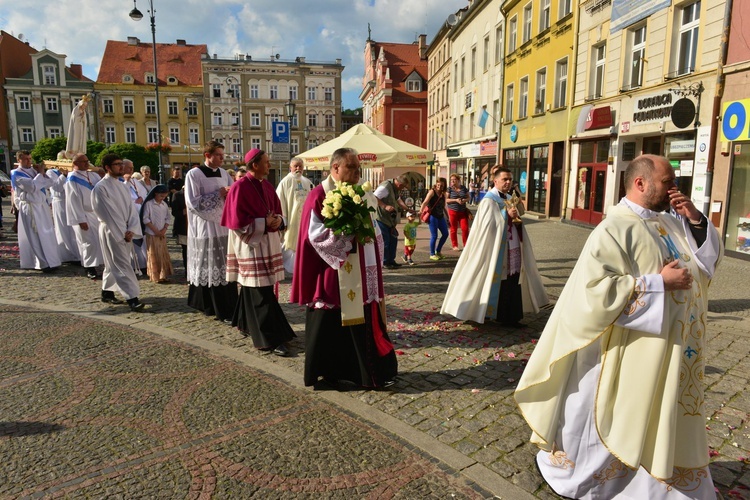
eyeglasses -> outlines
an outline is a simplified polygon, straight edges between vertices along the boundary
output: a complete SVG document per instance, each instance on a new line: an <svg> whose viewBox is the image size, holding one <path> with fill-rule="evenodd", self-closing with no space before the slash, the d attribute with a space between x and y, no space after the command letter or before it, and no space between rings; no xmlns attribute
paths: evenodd
<svg viewBox="0 0 750 500"><path fill-rule="evenodd" d="M121 161L116 161L112 163L111 166L119 165L123 165L123 162Z"/></svg>

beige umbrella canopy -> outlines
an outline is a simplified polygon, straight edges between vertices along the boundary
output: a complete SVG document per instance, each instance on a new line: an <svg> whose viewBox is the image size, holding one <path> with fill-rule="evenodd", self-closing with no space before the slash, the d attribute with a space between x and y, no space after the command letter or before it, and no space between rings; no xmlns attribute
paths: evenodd
<svg viewBox="0 0 750 500"><path fill-rule="evenodd" d="M340 148L347 147L355 149L359 154L360 163L363 168L384 167L407 167L425 165L427 161L432 159L432 153L427 150L384 134L365 124L358 124L338 137L296 156L304 159L304 168L310 170L329 170L331 153Z"/></svg>

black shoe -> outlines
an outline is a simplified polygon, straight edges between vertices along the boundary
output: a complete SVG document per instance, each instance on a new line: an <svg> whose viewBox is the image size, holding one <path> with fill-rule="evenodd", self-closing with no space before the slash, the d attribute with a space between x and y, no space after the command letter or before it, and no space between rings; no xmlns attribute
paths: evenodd
<svg viewBox="0 0 750 500"><path fill-rule="evenodd" d="M46 267L41 269L41 272L46 274L55 272L57 270L56 266L55 268L50 267Z"/></svg>
<svg viewBox="0 0 750 500"><path fill-rule="evenodd" d="M102 302L116 305L124 303L123 302L123 301L116 298L113 291L103 291L102 293L101 300Z"/></svg>
<svg viewBox="0 0 750 500"><path fill-rule="evenodd" d="M145 308L145 304L139 301L140 300L136 297L134 298L126 300L131 310L132 311L137 312L142 310Z"/></svg>
<svg viewBox="0 0 750 500"><path fill-rule="evenodd" d="M86 277L92 280L96 280L98 276L97 277L96 269L92 267L86 269Z"/></svg>
<svg viewBox="0 0 750 500"><path fill-rule="evenodd" d="M282 344L277 347L271 351L274 355L282 357L290 357L291 353L289 349L283 344Z"/></svg>

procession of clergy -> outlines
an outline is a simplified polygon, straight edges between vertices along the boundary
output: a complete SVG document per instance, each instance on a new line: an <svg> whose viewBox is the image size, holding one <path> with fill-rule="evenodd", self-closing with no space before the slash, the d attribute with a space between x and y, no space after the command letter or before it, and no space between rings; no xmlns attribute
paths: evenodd
<svg viewBox="0 0 750 500"><path fill-rule="evenodd" d="M573 498L716 498L709 468L702 380L705 358L707 289L723 250L714 227L676 187L674 170L664 157L642 155L630 163L625 172L626 195L592 232L520 379L514 396L539 448L538 469L557 494ZM361 172L357 151L343 147L331 155L329 177L316 187L302 175L302 161L296 158L276 190L266 179L271 164L265 151L252 149L244 156L248 174L234 183L224 168L224 147L212 140L204 147L204 164L187 172L183 188L187 219L187 273L189 306L235 327L251 338L256 348L281 356L292 355L288 343L295 335L278 302L278 284L292 271L291 302L306 307L304 383L309 386L323 383L338 389L348 384L377 390L396 384L397 359L387 331L383 281L383 238L374 222L376 238L363 244L351 236L338 235L326 227L322 201L338 182L359 184ZM122 159L110 154L103 159L104 178L89 170L86 155L78 155L68 175L33 166L26 152L11 175L17 213L21 267L50 272L64 260L79 260L88 273L103 263L102 300L117 305L116 292L122 295L133 310L142 310L136 273L141 266L133 243L143 236L136 204L144 201L122 181ZM536 312L549 302L536 265L530 240L521 219L523 204L512 198L512 173L497 165L489 174L493 187L480 202L470 235L450 282L440 313L480 323L491 320L517 328L524 312ZM45 189L51 190L54 224L47 203ZM368 191L367 205L377 208L377 198Z"/></svg>

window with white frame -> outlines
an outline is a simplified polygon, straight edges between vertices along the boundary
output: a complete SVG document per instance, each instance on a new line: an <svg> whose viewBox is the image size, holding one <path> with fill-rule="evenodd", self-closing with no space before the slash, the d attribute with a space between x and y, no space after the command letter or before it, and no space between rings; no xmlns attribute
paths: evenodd
<svg viewBox="0 0 750 500"><path fill-rule="evenodd" d="M274 84L269 86L269 98L273 100L277 100L278 98L278 85Z"/></svg>
<svg viewBox="0 0 750 500"><path fill-rule="evenodd" d="M215 98L220 98L221 96L221 84L219 83L213 83L212 86L212 96Z"/></svg>
<svg viewBox="0 0 750 500"><path fill-rule="evenodd" d="M681 8L680 14L679 49L677 74L682 75L694 72L696 67L696 57L698 45L701 0Z"/></svg>
<svg viewBox="0 0 750 500"><path fill-rule="evenodd" d="M45 106L46 112L51 113L55 113L59 111L58 102L58 97L46 96L45 99Z"/></svg>
<svg viewBox="0 0 750 500"><path fill-rule="evenodd" d="M43 65L42 68L44 85L57 85L56 71L54 65Z"/></svg>
<svg viewBox="0 0 750 500"><path fill-rule="evenodd" d="M134 114L134 102L132 98L123 98L123 113L127 115L130 115Z"/></svg>
<svg viewBox="0 0 750 500"><path fill-rule="evenodd" d="M297 138L291 138L290 140L290 144L291 154L294 155L299 154L299 139Z"/></svg>
<svg viewBox="0 0 750 500"><path fill-rule="evenodd" d="M241 97L240 94L240 87L238 83L231 83L233 84L228 84L228 95L233 98L237 99Z"/></svg>
<svg viewBox="0 0 750 500"><path fill-rule="evenodd" d="M259 99L259 88L257 84L251 84L250 87L250 98L253 99Z"/></svg>
<svg viewBox="0 0 750 500"><path fill-rule="evenodd" d="M136 141L136 130L134 126L126 126L125 129L125 142L128 143L135 143Z"/></svg>
<svg viewBox="0 0 750 500"><path fill-rule="evenodd" d="M474 46L471 50L471 62L470 60L471 68L471 79L472 81L476 79L476 46Z"/></svg>
<svg viewBox="0 0 750 500"><path fill-rule="evenodd" d="M532 4L530 3L524 7L523 12L523 23L522 43L526 43L531 39L532 29Z"/></svg>
<svg viewBox="0 0 750 500"><path fill-rule="evenodd" d="M171 115L177 115L178 113L178 104L177 100L173 100L171 99L167 101L168 107L168 114Z"/></svg>
<svg viewBox="0 0 750 500"><path fill-rule="evenodd" d="M509 35L508 42L508 52L511 53L515 51L517 47L517 16L513 16L509 22L508 37Z"/></svg>
<svg viewBox="0 0 750 500"><path fill-rule="evenodd" d="M169 128L169 134L170 142L173 144L181 144L180 137L179 127L175 127L171 126Z"/></svg>
<svg viewBox="0 0 750 500"><path fill-rule="evenodd" d="M258 112L251 112L251 121L250 126L253 127L260 127L260 113Z"/></svg>
<svg viewBox="0 0 750 500"><path fill-rule="evenodd" d="M459 75L458 68L458 62L456 62L455 64L454 62L453 81L454 85L453 86L454 92L456 92L458 88L458 73Z"/></svg>
<svg viewBox="0 0 750 500"><path fill-rule="evenodd" d="M115 127L113 126L105 126L105 142L107 145L114 144L116 141L116 136Z"/></svg>
<svg viewBox="0 0 750 500"><path fill-rule="evenodd" d="M52 139L57 138L62 136L62 131L60 127L48 127L47 130L47 137Z"/></svg>
<svg viewBox="0 0 750 500"><path fill-rule="evenodd" d="M18 104L18 110L21 111L30 111L30 97L28 96L18 96L17 100Z"/></svg>
<svg viewBox="0 0 750 500"><path fill-rule="evenodd" d="M193 101L189 101L187 102L188 114L190 116L197 116L198 112L198 107L197 102Z"/></svg>
<svg viewBox="0 0 750 500"><path fill-rule="evenodd" d="M21 142L24 143L30 143L35 142L34 139L34 132L33 128L29 127L22 127L20 128L21 136Z"/></svg>
<svg viewBox="0 0 750 500"><path fill-rule="evenodd" d="M289 87L289 99L294 101L298 99L298 87L295 85Z"/></svg>
<svg viewBox="0 0 750 500"><path fill-rule="evenodd" d="M315 100L317 99L316 95L317 95L316 91L316 87L307 87L307 99L310 100Z"/></svg>
<svg viewBox="0 0 750 500"><path fill-rule="evenodd" d="M298 114L295 112L292 117L291 120L290 126L294 128L297 128L298 126Z"/></svg>
<svg viewBox="0 0 750 500"><path fill-rule="evenodd" d="M155 79L153 73L146 73L145 76L145 83L153 85L155 83Z"/></svg>
<svg viewBox="0 0 750 500"><path fill-rule="evenodd" d="M421 78L416 77L412 77L407 80L406 84L406 88L407 92L422 92Z"/></svg>
<svg viewBox="0 0 750 500"><path fill-rule="evenodd" d="M274 112L270 114L270 124L280 121L280 116L278 112Z"/></svg>
<svg viewBox="0 0 750 500"><path fill-rule="evenodd" d="M103 98L102 101L103 113L106 114L114 114L114 102L112 98Z"/></svg>
<svg viewBox="0 0 750 500"><path fill-rule="evenodd" d="M329 87L326 87L324 90L324 100L328 101L332 101L333 99L333 88Z"/></svg>
<svg viewBox="0 0 750 500"><path fill-rule="evenodd" d="M332 114L326 114L325 117L325 127L332 128L334 127L334 115Z"/></svg>
<svg viewBox="0 0 750 500"><path fill-rule="evenodd" d="M145 106L146 114L149 115L155 115L156 113L156 101L152 99L146 99L145 102Z"/></svg>
<svg viewBox="0 0 750 500"><path fill-rule="evenodd" d="M147 126L147 142L151 143L160 142L159 139L157 128L156 126Z"/></svg>
<svg viewBox="0 0 750 500"><path fill-rule="evenodd" d="M546 101L546 79L547 73L546 68L542 68L536 72L536 86L535 101L534 114L540 114L545 111Z"/></svg>
<svg viewBox="0 0 750 500"><path fill-rule="evenodd" d="M593 65L591 77L591 97L596 98L601 98L603 93L606 52L606 43L592 47L592 57Z"/></svg>
<svg viewBox="0 0 750 500"><path fill-rule="evenodd" d="M646 40L646 25L631 29L628 36L631 38L631 48L629 62L630 62L629 87L632 88L640 87L643 82L643 64L645 56Z"/></svg>
<svg viewBox="0 0 750 500"><path fill-rule="evenodd" d="M232 138L231 142L232 144L232 153L236 154L241 153L240 139L238 138Z"/></svg>
<svg viewBox="0 0 750 500"><path fill-rule="evenodd" d="M460 77L461 86L465 85L465 58L466 57L462 56L460 61L461 71L460 69L461 74Z"/></svg>
<svg viewBox="0 0 750 500"><path fill-rule="evenodd" d="M519 107L518 111L519 119L527 117L528 100L529 82L528 77L524 77L520 79L519 90Z"/></svg>
<svg viewBox="0 0 750 500"><path fill-rule="evenodd" d="M190 126L189 131L189 138L190 144L199 144L199 128L194 126Z"/></svg>
<svg viewBox="0 0 750 500"><path fill-rule="evenodd" d="M564 18L572 12L572 0L559 0L558 13L558 20Z"/></svg>
<svg viewBox="0 0 750 500"><path fill-rule="evenodd" d="M502 27L498 26L495 31L495 65L501 62L503 58L503 32Z"/></svg>
<svg viewBox="0 0 750 500"><path fill-rule="evenodd" d="M235 111L231 112L231 123L233 126L237 126L239 123L239 112Z"/></svg>
<svg viewBox="0 0 750 500"><path fill-rule="evenodd" d="M539 31L542 32L546 30L550 27L550 20L551 0L541 0L540 8L540 12Z"/></svg>
<svg viewBox="0 0 750 500"><path fill-rule="evenodd" d="M513 121L514 94L514 84L509 84L506 89L506 106L505 121L508 122Z"/></svg>
<svg viewBox="0 0 750 500"><path fill-rule="evenodd" d="M251 148L256 149L260 149L261 147L261 139L257 137L252 137L251 140Z"/></svg>
<svg viewBox="0 0 750 500"><path fill-rule="evenodd" d="M490 38L488 34L484 39L483 44L483 71L487 71L489 67L490 55Z"/></svg>
<svg viewBox="0 0 750 500"><path fill-rule="evenodd" d="M212 125L217 126L221 126L223 123L223 113L219 111L217 111L212 113Z"/></svg>
<svg viewBox="0 0 750 500"><path fill-rule="evenodd" d="M554 106L556 108L560 108L565 107L567 100L568 63L567 57L556 63L555 97Z"/></svg>
<svg viewBox="0 0 750 500"><path fill-rule="evenodd" d="M307 125L312 127L316 127L317 125L317 114L312 112L307 115Z"/></svg>

